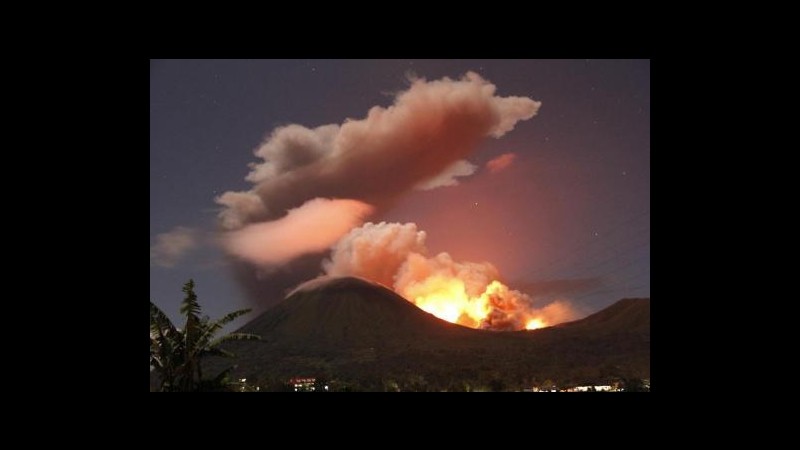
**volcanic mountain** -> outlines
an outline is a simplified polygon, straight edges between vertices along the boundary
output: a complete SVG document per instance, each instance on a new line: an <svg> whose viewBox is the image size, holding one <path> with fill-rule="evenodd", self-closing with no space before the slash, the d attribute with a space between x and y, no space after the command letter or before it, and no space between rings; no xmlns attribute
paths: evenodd
<svg viewBox="0 0 800 450"><path fill-rule="evenodd" d="M537 330L505 332L471 329L441 320L417 307L384 286L354 277L311 281L297 289L284 300L237 331L261 335L262 341L233 342L226 347L237 355L235 376L267 384L297 376L313 376L338 381L359 390L408 389L466 389L490 385L511 388L549 379L564 383L597 382L614 378L649 378L650 335L650 299L624 299L599 312L577 321ZM212 372L220 369L230 361L211 360L207 366Z"/></svg>

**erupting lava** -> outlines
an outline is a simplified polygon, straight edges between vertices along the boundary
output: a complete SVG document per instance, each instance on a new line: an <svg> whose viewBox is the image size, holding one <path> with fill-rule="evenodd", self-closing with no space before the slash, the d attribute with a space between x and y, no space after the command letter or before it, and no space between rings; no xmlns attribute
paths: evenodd
<svg viewBox="0 0 800 450"><path fill-rule="evenodd" d="M416 283L403 290L402 295L421 309L446 321L473 328L501 329L512 330L521 329L523 323L525 329L534 329L548 326L547 322L540 316L534 318L520 302L516 301L518 297L525 295L514 291L510 291L508 287L496 280L488 284L483 292L476 296L468 295L466 286L460 278L434 275L420 283Z"/></svg>
<svg viewBox="0 0 800 450"><path fill-rule="evenodd" d="M541 319L540 318L536 318L528 321L526 325L526 330L531 330L541 328L547 326L545 322Z"/></svg>
<svg viewBox="0 0 800 450"><path fill-rule="evenodd" d="M446 321L473 328L503 331L511 331L540 328L557 324L574 318L576 313L567 301L557 300L543 306L537 306L531 297L498 281L501 277L497 268L487 262L455 261L446 251L430 257L425 244L426 234L413 223L402 224L381 222L377 224L369 223L352 230L332 248L331 259L322 263L327 276L358 276L387 286L421 309Z"/></svg>

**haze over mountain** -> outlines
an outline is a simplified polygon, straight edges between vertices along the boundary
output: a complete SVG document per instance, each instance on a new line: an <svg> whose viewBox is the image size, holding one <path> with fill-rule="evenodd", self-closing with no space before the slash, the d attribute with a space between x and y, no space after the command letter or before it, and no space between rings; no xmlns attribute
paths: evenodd
<svg viewBox="0 0 800 450"><path fill-rule="evenodd" d="M580 320L538 330L503 332L467 328L441 320L423 311L384 286L354 277L342 277L318 282L295 291L283 301L242 327L239 331L261 335L263 341L230 343L227 348L237 355L235 376L256 380L277 380L297 376L314 376L357 383L360 388L380 390L398 380L417 380L421 390L431 386L476 386L496 382L505 387L528 385L548 378L561 383L583 383L615 378L650 378L650 299L624 299L599 312ZM220 370L226 362L211 360L209 370Z"/></svg>

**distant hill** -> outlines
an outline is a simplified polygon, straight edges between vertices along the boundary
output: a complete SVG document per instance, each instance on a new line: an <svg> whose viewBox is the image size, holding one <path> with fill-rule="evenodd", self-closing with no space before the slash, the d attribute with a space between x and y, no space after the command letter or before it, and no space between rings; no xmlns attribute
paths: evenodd
<svg viewBox="0 0 800 450"><path fill-rule="evenodd" d="M268 341L302 345L314 348L320 347L363 346L384 346L389 344L452 334L460 336L471 330L439 319L423 311L386 287L363 279L352 277L343 277L330 280L311 288L296 290L286 299L241 328L242 332L254 333L264 336Z"/></svg>
<svg viewBox="0 0 800 450"><path fill-rule="evenodd" d="M598 312L576 321L559 324L557 327L566 328L599 334L630 333L650 333L650 298L630 298L620 300L606 308Z"/></svg>
<svg viewBox="0 0 800 450"><path fill-rule="evenodd" d="M472 389L489 386L508 389L550 379L563 383L577 383L614 378L649 378L649 299L625 299L581 320L539 330L506 332L471 329L441 320L421 310L386 287L359 278L345 277L312 282L294 292L283 301L242 327L239 331L258 334L263 341L231 343L227 348L236 353L238 366L235 375L253 380L282 380L296 376L313 376L340 381L361 390L383 390L398 386L407 389ZM210 371L221 369L226 362L211 360L208 365Z"/></svg>

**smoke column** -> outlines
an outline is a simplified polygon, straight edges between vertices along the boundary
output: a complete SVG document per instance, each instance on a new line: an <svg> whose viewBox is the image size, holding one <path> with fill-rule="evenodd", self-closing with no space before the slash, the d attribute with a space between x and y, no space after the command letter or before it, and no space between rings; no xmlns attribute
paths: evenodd
<svg viewBox="0 0 800 450"><path fill-rule="evenodd" d="M256 302L268 301L297 281L313 277L310 267L319 267L321 253L371 216L377 216L391 207L399 197L411 191L444 188L458 184L457 178L471 176L478 168L465 160L483 139L502 137L520 122L536 115L542 103L526 97L496 95L496 86L472 71L458 79L445 78L429 81L422 78L411 80L408 89L398 92L389 107L374 106L361 118L310 128L297 124L275 128L254 152L256 159L245 178L253 187L244 191L228 191L215 199L223 207L219 215L222 236L220 240L232 258L235 275ZM399 289L409 295L426 281L415 274L424 267L445 271L438 256L423 265L408 255L426 255L417 236L403 242L406 232L398 232L398 240L388 236L373 236L384 240L374 246L389 249L398 256L383 268L359 266L371 278L391 286L400 278ZM483 280L496 276L496 271L490 264L452 263L452 269L465 276L465 291L473 294L483 285L472 278ZM344 272L353 271L334 255L329 270ZM493 323L523 320L510 313L484 320ZM504 299L517 298L515 292L502 294Z"/></svg>
<svg viewBox="0 0 800 450"><path fill-rule="evenodd" d="M575 314L569 303L557 301L540 308L535 307L531 298L522 292L510 289L499 281L500 275L496 268L488 262L457 262L446 252L430 257L425 244L426 234L413 223L382 223L368 223L351 231L332 247L331 258L322 263L325 274L331 276L357 276L384 284L424 310L448 321L475 328L498 330L517 330L551 325L575 318Z"/></svg>

